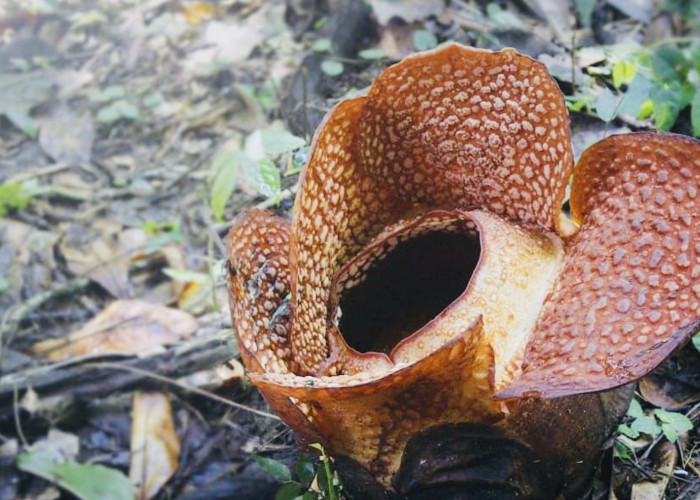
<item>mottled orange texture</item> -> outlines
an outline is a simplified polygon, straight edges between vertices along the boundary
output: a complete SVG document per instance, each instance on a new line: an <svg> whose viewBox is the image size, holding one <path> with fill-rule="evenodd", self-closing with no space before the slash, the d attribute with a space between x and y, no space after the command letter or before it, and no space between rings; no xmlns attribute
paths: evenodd
<svg viewBox="0 0 700 500"><path fill-rule="evenodd" d="M322 442L331 454L349 456L386 488L392 488L408 440L435 425L466 423L499 427L541 454L548 466L583 478L624 406L627 392L587 394L624 385L648 373L697 328L700 321L700 215L695 201L700 189L700 142L671 134L640 133L609 137L587 150L574 169L568 128L569 120L562 95L543 65L510 49L495 53L452 44L407 58L381 74L365 96L342 102L329 113L314 138L309 161L302 172L291 222L265 211L247 211L237 218L229 235L231 309L243 356L252 381L303 442ZM553 428L570 429L569 417L583 404L580 429L586 429L585 444L573 451L567 431L550 435ZM571 205L573 221L566 218L561 208L572 172Z"/></svg>
<svg viewBox="0 0 700 500"><path fill-rule="evenodd" d="M528 347L522 376L501 395L518 396L528 392L548 397L601 390L643 377L700 327L700 208L698 196L700 187L700 147L697 141L679 136L650 133L638 133L609 137L588 149L577 163L572 187L571 210L581 229L568 243L564 268L555 285L550 300L545 304Z"/></svg>

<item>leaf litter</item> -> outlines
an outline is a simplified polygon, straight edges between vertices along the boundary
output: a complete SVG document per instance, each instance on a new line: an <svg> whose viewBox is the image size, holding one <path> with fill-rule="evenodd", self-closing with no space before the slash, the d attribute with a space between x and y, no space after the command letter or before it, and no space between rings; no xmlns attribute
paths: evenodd
<svg viewBox="0 0 700 500"><path fill-rule="evenodd" d="M696 78L697 46L684 44L680 53L648 48L682 34L698 34L691 14L658 12L649 0L629 2L553 1L493 2L387 0L306 2L122 0L35 2L31 6L11 0L0 6L0 362L0 423L3 429L0 473L15 479L0 491L0 499L57 494L56 487L88 499L102 486L83 482L89 476L104 481L119 498L217 498L234 493L239 498L273 498L279 486L251 457L260 453L291 466L295 456L293 439L278 420L265 417L265 403L244 380L240 363L221 364L230 349L230 322L223 276L224 238L230 219L244 207L261 206L288 211L311 135L324 113L341 98L362 92L384 66L408 54L450 40L493 49L509 45L544 62L561 83L573 114L574 143L577 151L611 132L660 126L691 134L700 130L700 95L672 81ZM699 493L698 382L691 345L640 384L641 413L628 417L628 427L653 433L619 438L628 448L617 447L613 480L599 481L618 498L691 498ZM80 445L59 458L37 445L62 433ZM649 483L654 473L663 473L669 481ZM663 428L677 438L671 447ZM240 406L222 405L221 396Z"/></svg>

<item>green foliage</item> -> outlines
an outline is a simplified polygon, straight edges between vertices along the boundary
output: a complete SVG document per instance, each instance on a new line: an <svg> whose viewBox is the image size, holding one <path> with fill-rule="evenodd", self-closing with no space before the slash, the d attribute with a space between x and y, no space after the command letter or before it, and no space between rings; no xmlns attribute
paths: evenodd
<svg viewBox="0 0 700 500"><path fill-rule="evenodd" d="M320 444L316 443L309 446L319 452L320 456L316 457L308 454L301 454L295 466L291 469L285 464L272 459L254 455L254 459L266 473L284 483L275 496L275 500L339 500L342 487L335 475L332 462L325 452L324 448ZM320 491L311 490L314 479Z"/></svg>
<svg viewBox="0 0 700 500"><path fill-rule="evenodd" d="M591 23L593 11L595 7L596 0L575 0L575 7L578 12L581 23L584 27L589 28L591 27Z"/></svg>
<svg viewBox="0 0 700 500"><path fill-rule="evenodd" d="M378 60L383 59L387 57L386 53L380 48L371 48L373 49L368 49L360 51L358 55L361 59L367 60L369 61L374 60Z"/></svg>
<svg viewBox="0 0 700 500"><path fill-rule="evenodd" d="M112 123L122 119L134 121L140 119L140 113L138 107L127 100L125 89L120 85L112 85L102 89L92 90L87 95L89 101L106 104L98 110L96 118L98 122L107 123ZM149 106L155 104L151 101L147 101L144 105Z"/></svg>
<svg viewBox="0 0 700 500"><path fill-rule="evenodd" d="M675 442L679 433L690 431L693 427L692 421L686 416L680 413L672 412L658 408L649 413L645 413L637 399L633 399L626 415L631 418L630 424L621 424L618 428L618 432L633 439L637 439L642 434L655 437L662 433L671 442Z"/></svg>
<svg viewBox="0 0 700 500"><path fill-rule="evenodd" d="M501 29L522 29L524 26L521 20L514 13L509 10L504 9L499 5L494 2L488 4L486 7L486 12L489 18Z"/></svg>
<svg viewBox="0 0 700 500"><path fill-rule="evenodd" d="M50 454L44 451L30 451L17 456L17 465L22 471L37 475L53 483L66 490L76 497L83 500L130 500L134 498L134 490L128 478L121 471L94 464L81 464L70 461L55 463Z"/></svg>
<svg viewBox="0 0 700 500"><path fill-rule="evenodd" d="M604 88L602 93L599 95L595 105L596 113L601 120L605 122L609 122L614 118L617 113L618 105L617 97L608 88Z"/></svg>
<svg viewBox="0 0 700 500"><path fill-rule="evenodd" d="M438 46L438 41L436 37L433 33L426 30L416 30L413 34L413 42L414 48L418 51L423 51L432 49Z"/></svg>
<svg viewBox="0 0 700 500"><path fill-rule="evenodd" d="M672 13L680 13L682 17L696 27L700 27L700 1L696 0L665 0L663 3L663 10Z"/></svg>
<svg viewBox="0 0 700 500"><path fill-rule="evenodd" d="M25 192L21 183L0 184L0 217L4 217L12 210L22 210L27 207L32 197Z"/></svg>
<svg viewBox="0 0 700 500"><path fill-rule="evenodd" d="M320 38L315 40L311 47L314 52L324 53L331 52L332 48L332 44L330 39L326 38Z"/></svg>
<svg viewBox="0 0 700 500"><path fill-rule="evenodd" d="M603 65L589 66L588 73L594 76L608 78L615 92L605 87L601 92L585 86L581 89L582 95L567 98L568 108L575 111L592 104L599 117L605 121L609 121L619 114L641 119L653 118L655 126L662 130L670 130L675 124L681 112L689 106L694 136L700 136L700 40L689 44L687 40L680 40L677 45L672 38L659 46L643 47L631 42L608 47L581 49L588 56L603 53ZM583 96L595 95L595 100L584 102Z"/></svg>
<svg viewBox="0 0 700 500"><path fill-rule="evenodd" d="M695 334L692 339L692 342L695 348L700 352L700 332L699 332Z"/></svg>
<svg viewBox="0 0 700 500"><path fill-rule="evenodd" d="M120 99L111 103L108 105L101 108L97 114L97 121L104 123L112 123L122 119L133 121L140 119L140 113L137 107L124 99Z"/></svg>
<svg viewBox="0 0 700 500"><path fill-rule="evenodd" d="M333 77L341 75L344 71L344 66L341 62L331 59L327 59L321 62L321 70L327 75Z"/></svg>
<svg viewBox="0 0 700 500"><path fill-rule="evenodd" d="M271 127L257 130L246 137L242 149L238 140L230 141L222 146L214 156L210 170L211 185L210 198L210 204L214 217L218 220L222 220L225 207L239 181L244 181L247 185L266 198L276 201L281 194L281 175L278 167L274 160L282 155L289 153L306 146L306 141L292 134L285 129L277 127Z"/></svg>

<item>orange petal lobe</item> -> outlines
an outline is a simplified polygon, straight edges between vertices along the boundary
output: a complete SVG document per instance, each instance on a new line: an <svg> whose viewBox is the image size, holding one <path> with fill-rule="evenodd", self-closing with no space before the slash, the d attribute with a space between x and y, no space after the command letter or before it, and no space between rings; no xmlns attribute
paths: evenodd
<svg viewBox="0 0 700 500"><path fill-rule="evenodd" d="M366 101L362 125L362 156L367 169L406 202L439 208L482 208L522 224L535 225L550 231L559 227L560 208L573 164L570 142L568 113L561 93L543 65L508 48L498 53L451 44L409 57L384 71L372 86Z"/></svg>
<svg viewBox="0 0 700 500"><path fill-rule="evenodd" d="M482 342L482 330L480 321L476 321L466 331L434 352L413 364L398 366L391 372L329 377L302 377L291 375L253 374L250 379L264 392L305 402L298 407L306 416L311 425L321 436L332 454L343 454L355 458L386 485L398 468L403 448L411 435L428 427L442 423L469 421L490 424L502 419L501 405L490 398L492 388L490 374L493 361L492 350ZM269 401L285 420L288 409L275 406L278 401Z"/></svg>
<svg viewBox="0 0 700 500"><path fill-rule="evenodd" d="M287 322L289 314L284 302L290 292L289 251L290 222L265 210L251 210L238 215L229 233L229 283L230 303L234 325L241 349L247 362L251 356L258 362L254 365L266 371L286 373L294 367L291 357L291 350L288 339Z"/></svg>
<svg viewBox="0 0 700 500"><path fill-rule="evenodd" d="M312 374L325 363L329 350L326 332L328 328L328 301L332 277L349 256L356 252L393 217L392 209L393 201L380 182L368 176L357 153L357 138L360 120L364 107L364 97L342 102L327 117L314 140L313 151L300 180L301 189L295 202L291 246L292 269L297 270L292 282L294 319L291 341L295 359L299 361L301 369Z"/></svg>
<svg viewBox="0 0 700 500"><path fill-rule="evenodd" d="M515 397L530 393L548 397L603 390L633 381L648 373L697 329L700 322L700 198L700 142L685 137L650 133L637 133L609 137L588 149L577 164L571 195L572 214L583 226L569 242L563 270L554 287L550 300L545 304L526 352L523 376L499 395L503 397Z"/></svg>

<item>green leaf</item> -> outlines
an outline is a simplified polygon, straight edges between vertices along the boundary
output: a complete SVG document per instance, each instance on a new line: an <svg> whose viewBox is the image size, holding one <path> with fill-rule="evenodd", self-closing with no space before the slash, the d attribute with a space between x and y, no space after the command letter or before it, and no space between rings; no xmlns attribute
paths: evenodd
<svg viewBox="0 0 700 500"><path fill-rule="evenodd" d="M313 460L311 456L307 454L301 454L295 467L295 471L300 483L304 489L308 489L311 485L316 474Z"/></svg>
<svg viewBox="0 0 700 500"><path fill-rule="evenodd" d="M0 184L0 216L5 216L11 210L22 210L27 207L31 200L30 196L23 192L23 185L19 183Z"/></svg>
<svg viewBox="0 0 700 500"><path fill-rule="evenodd" d="M432 33L426 30L416 30L413 34L413 44L416 50L420 51L429 50L437 47L438 43L437 37Z"/></svg>
<svg viewBox="0 0 700 500"><path fill-rule="evenodd" d="M631 460L632 458L629 448L620 442L619 441L615 443L615 451L618 457L619 457L624 460Z"/></svg>
<svg viewBox="0 0 700 500"><path fill-rule="evenodd" d="M140 114L138 108L134 105L127 101L122 99L112 103L112 106L117 109L121 117L131 120L136 120L140 118Z"/></svg>
<svg viewBox="0 0 700 500"><path fill-rule="evenodd" d="M595 105L596 112L599 118L606 123L611 121L615 116L617 112L617 98L615 94L606 87L600 95L599 95Z"/></svg>
<svg viewBox="0 0 700 500"><path fill-rule="evenodd" d="M326 38L319 38L313 43L311 47L314 52L324 53L325 52L330 52L332 48L332 44L330 39Z"/></svg>
<svg viewBox="0 0 700 500"><path fill-rule="evenodd" d="M43 71L35 71L28 73L0 72L0 115L5 115L11 112L28 114L31 109L44 102L54 94L53 88L53 84Z"/></svg>
<svg viewBox="0 0 700 500"><path fill-rule="evenodd" d="M631 423L630 427L634 430L638 432L654 436L658 435L661 431L661 429L657 423L656 419L652 416L643 415L643 416L638 417Z"/></svg>
<svg viewBox="0 0 700 500"><path fill-rule="evenodd" d="M31 451L17 456L17 467L23 471L34 474L54 483L83 500L129 500L134 498L134 490L127 477L119 471L99 465L89 464L81 464L69 461L59 463L55 463L46 451Z"/></svg>
<svg viewBox="0 0 700 500"><path fill-rule="evenodd" d="M624 95L618 109L618 113L635 117L640 117L640 113L645 102L649 100L651 90L654 86L653 82L644 76L637 74L629 85L627 90Z"/></svg>
<svg viewBox="0 0 700 500"><path fill-rule="evenodd" d="M277 156L287 153L306 145L306 141L303 139L294 135L286 129L276 128L269 128L256 130L247 137L245 143L245 151L247 155L251 160L258 161Z"/></svg>
<svg viewBox="0 0 700 500"><path fill-rule="evenodd" d="M612 73L612 78L614 87L619 89L622 85L629 84L634 78L637 72L637 64L634 62L619 61L613 66Z"/></svg>
<svg viewBox="0 0 700 500"><path fill-rule="evenodd" d="M258 463L262 470L271 476L283 482L287 482L291 481L291 473L289 467L285 464L279 461L257 455L253 455L254 460Z"/></svg>
<svg viewBox="0 0 700 500"><path fill-rule="evenodd" d="M338 76L342 74L344 70L344 66L341 62L327 59L322 62L320 67L323 72L327 75L333 77Z"/></svg>
<svg viewBox="0 0 700 500"><path fill-rule="evenodd" d="M618 427L618 431L619 433L631 438L634 439L638 438L640 434L637 430L633 429L626 424L620 424Z"/></svg>
<svg viewBox="0 0 700 500"><path fill-rule="evenodd" d="M637 399L632 399L626 415L636 418L644 416L644 412L641 405Z"/></svg>
<svg viewBox="0 0 700 500"><path fill-rule="evenodd" d="M679 84L662 87L656 87L651 90L650 95L653 105L654 120L657 127L662 130L670 130L675 123L681 109L681 104L683 97L681 93Z"/></svg>
<svg viewBox="0 0 700 500"><path fill-rule="evenodd" d="M87 94L88 99L93 102L108 102L125 97L125 92L124 88L120 85L113 85L105 88L101 90L93 90Z"/></svg>
<svg viewBox="0 0 700 500"><path fill-rule="evenodd" d="M663 83L670 83L679 81L684 79L684 75L687 71L689 62L678 48L668 46L664 46L655 50L651 56L651 64L653 72L657 79Z"/></svg>
<svg viewBox="0 0 700 500"><path fill-rule="evenodd" d="M226 148L216 154L212 162L211 170L216 173L211 186L211 192L210 201L212 212L216 220L222 220L225 207L235 187L237 177L242 165L249 161L245 154L239 150L231 150Z"/></svg>
<svg viewBox="0 0 700 500"><path fill-rule="evenodd" d="M147 108L152 109L156 109L165 102L165 98L161 92L154 92L143 97L142 104Z"/></svg>
<svg viewBox="0 0 700 500"><path fill-rule="evenodd" d="M377 60L382 59L387 57L385 52L379 48L374 48L372 49L368 49L360 51L358 55L361 59L368 60Z"/></svg>
<svg viewBox="0 0 700 500"><path fill-rule="evenodd" d="M489 17L499 28L504 29L523 28L523 23L518 17L509 10L504 9L494 2L491 2L486 7L486 12Z"/></svg>
<svg viewBox="0 0 700 500"><path fill-rule="evenodd" d="M268 198L275 198L280 194L281 188L281 178L279 170L275 164L269 160L262 160L258 162L250 162L245 165L243 170L246 180L251 183L255 190L259 193Z"/></svg>
<svg viewBox="0 0 700 500"><path fill-rule="evenodd" d="M38 123L25 111L19 110L17 111L7 111L6 116L10 121L10 122L29 137L35 139L38 133Z"/></svg>
<svg viewBox="0 0 700 500"><path fill-rule="evenodd" d="M661 422L673 425L677 430L682 432L691 430L693 427L692 421L686 416L677 412L672 412L662 409L656 409L654 412L655 415Z"/></svg>
<svg viewBox="0 0 700 500"><path fill-rule="evenodd" d="M700 91L696 91L692 99L691 104L691 122L693 130L693 135L696 137L700 137Z"/></svg>
<svg viewBox="0 0 700 500"><path fill-rule="evenodd" d="M118 108L111 104L99 109L96 117L97 121L104 123L113 123L121 118L121 114Z"/></svg>
<svg viewBox="0 0 700 500"><path fill-rule="evenodd" d="M277 492L273 500L293 500L298 498L302 494L303 490L300 484L295 482L290 482L283 485Z"/></svg>
<svg viewBox="0 0 700 500"><path fill-rule="evenodd" d="M575 0L575 5L579 15L582 25L586 28L590 28L591 24L592 14L597 0Z"/></svg>
<svg viewBox="0 0 700 500"><path fill-rule="evenodd" d="M163 273L172 279L178 281L188 283L194 283L202 285L211 283L211 277L207 273L197 272L187 270L170 268L163 268Z"/></svg>
<svg viewBox="0 0 700 500"><path fill-rule="evenodd" d="M699 351L700 351L700 332L699 332L695 334L692 339L692 342L695 348Z"/></svg>

